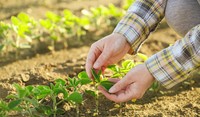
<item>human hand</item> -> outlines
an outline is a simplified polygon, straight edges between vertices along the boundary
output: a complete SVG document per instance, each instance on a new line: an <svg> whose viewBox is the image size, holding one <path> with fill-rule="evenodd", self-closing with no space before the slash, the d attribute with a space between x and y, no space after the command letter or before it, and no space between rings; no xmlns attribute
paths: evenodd
<svg viewBox="0 0 200 117"><path fill-rule="evenodd" d="M127 52L128 52L130 48L130 44L127 42L125 37L120 34L116 33L113 33L101 39L93 44L92 45L89 51L86 62L86 71L89 77L92 78L91 69L92 68L96 69L97 70L104 70L108 65L113 64L117 62L122 59Z"/></svg>
<svg viewBox="0 0 200 117"><path fill-rule="evenodd" d="M147 65L142 64L135 67L130 71L127 74L124 78L120 80L116 79L114 79L110 80L117 83L112 87L110 89L108 93L104 88L100 87L99 88L99 89L103 95L108 98L108 99L118 103L121 102L125 102L134 99L139 99L143 96L146 91L151 85L155 79L154 78L148 70L146 66Z"/></svg>

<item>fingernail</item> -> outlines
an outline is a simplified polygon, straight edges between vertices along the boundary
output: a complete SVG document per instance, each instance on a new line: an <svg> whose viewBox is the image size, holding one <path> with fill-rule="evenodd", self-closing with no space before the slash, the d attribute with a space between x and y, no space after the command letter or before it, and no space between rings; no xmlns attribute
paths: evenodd
<svg viewBox="0 0 200 117"><path fill-rule="evenodd" d="M109 93L114 93L114 89L115 90L112 86L109 90Z"/></svg>

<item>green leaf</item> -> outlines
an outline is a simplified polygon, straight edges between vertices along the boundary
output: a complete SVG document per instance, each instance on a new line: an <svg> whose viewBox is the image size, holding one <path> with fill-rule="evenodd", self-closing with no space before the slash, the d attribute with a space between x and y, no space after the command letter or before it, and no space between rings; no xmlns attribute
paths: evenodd
<svg viewBox="0 0 200 117"><path fill-rule="evenodd" d="M25 102L26 101L35 107L39 105L38 102L39 101L35 98L24 98Z"/></svg>
<svg viewBox="0 0 200 117"><path fill-rule="evenodd" d="M46 17L52 21L52 22L56 23L60 21L60 16L52 12L48 11L47 13L46 11Z"/></svg>
<svg viewBox="0 0 200 117"><path fill-rule="evenodd" d="M148 59L148 55L147 57L146 55L141 53L137 53L137 56L143 60L144 61L146 61Z"/></svg>
<svg viewBox="0 0 200 117"><path fill-rule="evenodd" d="M40 85L38 86L33 89L33 93L36 97L37 99L41 99L46 97L52 93L52 91L49 86Z"/></svg>
<svg viewBox="0 0 200 117"><path fill-rule="evenodd" d="M56 79L55 82L57 84L61 84L59 85L65 86L66 82L65 80L58 78L60 79Z"/></svg>
<svg viewBox="0 0 200 117"><path fill-rule="evenodd" d="M86 72L87 71L83 71L79 73L78 76L78 77L80 80L81 85L83 85L91 83L92 81L88 76Z"/></svg>
<svg viewBox="0 0 200 117"><path fill-rule="evenodd" d="M91 69L91 72L94 78L95 82L99 83L100 81L101 70L100 69L98 73L95 73L97 72L93 69Z"/></svg>
<svg viewBox="0 0 200 117"><path fill-rule="evenodd" d="M11 18L12 25L13 24L17 26L19 26L21 23L17 17L13 16Z"/></svg>
<svg viewBox="0 0 200 117"><path fill-rule="evenodd" d="M122 73L114 73L112 77L113 78L120 78L124 76Z"/></svg>
<svg viewBox="0 0 200 117"><path fill-rule="evenodd" d="M79 73L78 76L79 79L90 79L87 74L86 71L83 71Z"/></svg>
<svg viewBox="0 0 200 117"><path fill-rule="evenodd" d="M125 69L129 70L133 68L134 66L134 62L131 60L126 60L122 62L122 67Z"/></svg>
<svg viewBox="0 0 200 117"><path fill-rule="evenodd" d="M19 105L22 101L21 99L17 99L19 100L14 100L9 103L8 106L11 110L12 109Z"/></svg>
<svg viewBox="0 0 200 117"><path fill-rule="evenodd" d="M98 95L94 92L96 91L89 90L85 90L85 94L86 93L94 97L96 97Z"/></svg>
<svg viewBox="0 0 200 117"><path fill-rule="evenodd" d="M80 79L80 81L81 85L85 85L91 83L93 81L90 79Z"/></svg>
<svg viewBox="0 0 200 117"><path fill-rule="evenodd" d="M2 100L0 100L0 114L2 110L6 111L9 110L8 103Z"/></svg>
<svg viewBox="0 0 200 117"><path fill-rule="evenodd" d="M30 85L25 87L29 92L33 92L32 91L34 88L35 87Z"/></svg>
<svg viewBox="0 0 200 117"><path fill-rule="evenodd" d="M22 13L19 13L17 17L22 21L25 23L28 23L30 21L30 17L25 13L21 12Z"/></svg>
<svg viewBox="0 0 200 117"><path fill-rule="evenodd" d="M159 82L155 81L151 86L149 90L152 91L158 91L160 87Z"/></svg>
<svg viewBox="0 0 200 117"><path fill-rule="evenodd" d="M13 85L15 88L17 92L17 96L20 98L22 98L26 96L27 92L28 91L24 89L26 88L20 86L19 84L15 83Z"/></svg>
<svg viewBox="0 0 200 117"><path fill-rule="evenodd" d="M49 30L53 27L53 26L50 20L46 19L47 20L40 20L40 24L45 28Z"/></svg>
<svg viewBox="0 0 200 117"><path fill-rule="evenodd" d="M109 65L107 68L114 72L119 72L119 67L116 65Z"/></svg>
<svg viewBox="0 0 200 117"><path fill-rule="evenodd" d="M102 86L108 91L115 83L111 82L112 81L104 80L106 81L101 81L100 84Z"/></svg>
<svg viewBox="0 0 200 117"><path fill-rule="evenodd" d="M54 94L58 95L60 93L64 92L63 89L59 88L54 88L53 90Z"/></svg>
<svg viewBox="0 0 200 117"><path fill-rule="evenodd" d="M76 103L82 103L83 99L82 95L81 94L77 92L74 92L70 95L69 96L68 100L69 100Z"/></svg>
<svg viewBox="0 0 200 117"><path fill-rule="evenodd" d="M6 96L6 99L16 99L17 97L18 96L14 94L10 94Z"/></svg>
<svg viewBox="0 0 200 117"><path fill-rule="evenodd" d="M80 80L75 77L73 78L69 78L69 85L72 87L76 87L80 84Z"/></svg>

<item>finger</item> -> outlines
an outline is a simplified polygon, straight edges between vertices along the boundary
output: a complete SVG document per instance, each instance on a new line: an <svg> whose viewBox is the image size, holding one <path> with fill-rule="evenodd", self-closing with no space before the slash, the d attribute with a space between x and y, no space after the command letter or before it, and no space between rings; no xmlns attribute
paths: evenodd
<svg viewBox="0 0 200 117"><path fill-rule="evenodd" d="M88 53L88 56L87 56L85 68L87 73L90 78L92 78L92 75L91 70L93 67L93 65L97 58L100 54L101 53L97 48L96 50L97 47L93 44L90 49Z"/></svg>
<svg viewBox="0 0 200 117"><path fill-rule="evenodd" d="M108 99L117 103L128 101L127 97L126 96L125 94L124 96L124 90L117 92L119 93L112 94L108 93L105 89L101 88L100 87L100 92Z"/></svg>
<svg viewBox="0 0 200 117"><path fill-rule="evenodd" d="M96 69L102 69L103 66L107 66L108 60L110 57L110 52L109 52L105 49L104 49L98 58L95 62L93 67Z"/></svg>
<svg viewBox="0 0 200 117"><path fill-rule="evenodd" d="M135 96L135 92L134 94L131 89L133 87L129 88L128 88L124 90L120 90L119 92L112 94L109 93L102 88L100 90L103 95L110 100L111 100L117 103L124 102L131 100L134 98L135 99L137 99L137 96Z"/></svg>
<svg viewBox="0 0 200 117"><path fill-rule="evenodd" d="M109 78L108 80L112 82L116 83L121 80L118 78Z"/></svg>
<svg viewBox="0 0 200 117"><path fill-rule="evenodd" d="M114 85L110 88L109 93L115 93L125 88L132 83L131 78L131 76L127 74L124 78L119 81Z"/></svg>

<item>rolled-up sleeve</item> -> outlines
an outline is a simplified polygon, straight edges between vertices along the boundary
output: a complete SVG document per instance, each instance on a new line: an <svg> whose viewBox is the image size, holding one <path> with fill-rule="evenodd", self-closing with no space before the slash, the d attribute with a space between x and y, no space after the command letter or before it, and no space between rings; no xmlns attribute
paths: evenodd
<svg viewBox="0 0 200 117"><path fill-rule="evenodd" d="M172 87L178 83L186 79L190 73L194 71L198 68L200 67L200 24L199 24L188 32L186 36L183 39L179 40L173 45L157 53L149 58L145 63L148 69L155 78L160 82L167 88L171 88Z"/></svg>
<svg viewBox="0 0 200 117"><path fill-rule="evenodd" d="M131 46L134 51L134 53L136 53L141 45L146 39L152 31L154 31L158 24L163 18L164 16L164 12L166 4L166 0L138 0L132 4L128 10L126 14L118 24L114 30L113 33L119 33L123 35L127 38L127 40Z"/></svg>

